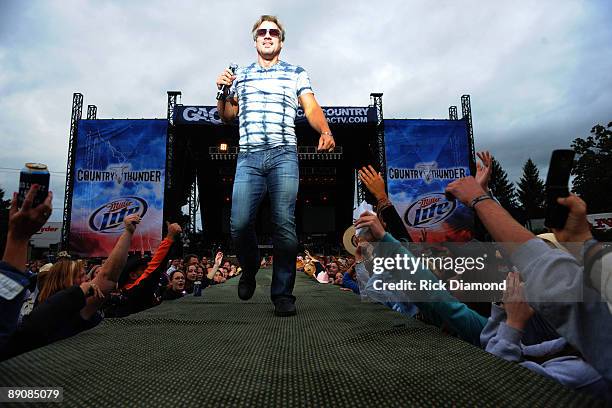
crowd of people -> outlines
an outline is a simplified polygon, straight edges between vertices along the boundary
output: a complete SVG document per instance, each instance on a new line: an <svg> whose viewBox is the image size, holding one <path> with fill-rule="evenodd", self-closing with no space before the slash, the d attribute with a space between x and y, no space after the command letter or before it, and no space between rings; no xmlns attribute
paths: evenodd
<svg viewBox="0 0 612 408"><path fill-rule="evenodd" d="M505 277L505 288L499 302L463 302L457 294L447 291L421 291L411 300L411 292L403 292L399 302L397 292L392 295L374 288L373 282L382 276L374 273L372 261L375 257L392 258L399 254L413 255L410 251L414 244L393 204L388 199L382 177L370 165L359 170L359 178L378 201L374 213L363 213L355 224L356 228L366 228L370 231L361 237L354 257L314 257L309 254L297 260L301 270L321 284L334 284L360 295L364 299L381 303L399 312L438 326L445 331L508 361L515 362L539 374L553 379L570 388L612 401L612 285L611 250L608 244L599 242L593 238L587 218L587 205L578 197L574 195L557 200L570 211L564 227L536 236L517 222L495 199L488 188L492 164L492 155L482 151L475 176L455 180L448 185L446 193L472 209L499 250L494 255L502 261L496 264ZM434 269L420 268L410 277L415 281L447 281L457 276L445 276ZM383 275L393 276L386 270Z"/></svg>
<svg viewBox="0 0 612 408"><path fill-rule="evenodd" d="M47 220L51 212L51 192L44 202L33 209L32 203L39 187L33 184L20 209L14 196L9 213L9 229L4 256L0 265L0 360L5 359L74 335L96 326L106 317L121 318L187 295L197 296L208 287L220 284L241 274L241 269L221 252L217 252L212 260L192 254L187 255L182 259L169 259L170 248L180 241L181 228L177 223L167 224L167 234L151 258L128 254L133 236L141 219L136 215L125 216L124 229L108 257L104 259L73 259L67 252L60 252L53 263L44 263L40 261L27 262L27 252L30 238Z"/></svg>
<svg viewBox="0 0 612 408"><path fill-rule="evenodd" d="M465 302L449 291L420 292L420 298L391 299L373 288L374 275L372 261L376 257L393 257L399 254L410 254L412 240L396 210L386 195L383 178L371 166L360 169L359 178L377 200L374 213L365 212L355 222L356 229L365 228L368 232L361 235L354 255L316 256L307 251L296 260L296 269L312 278L316 284L335 285L343 290L386 305L401 313L420 319L508 361L514 362L572 388L612 401L612 284L609 247L593 238L586 216L587 204L574 194L558 201L570 211L565 226L549 232L545 239L535 236L512 218L488 191L488 184L491 172L491 155L479 152L480 162L476 175L455 180L448 185L446 192L472 210L500 249L496 256L509 260L514 267L505 271L505 289L500 301L483 306ZM105 317L123 317L187 295L197 296L208 287L221 284L241 274L240 266L218 251L213 259L193 254L169 260L170 248L180 240L181 226L168 223L166 236L151 258L128 256L131 241L141 219L136 214L125 217L123 231L108 257L101 261L72 259L67 253L60 253L54 263L27 262L28 241L50 216L52 193L35 209L31 204L38 187L34 184L19 209L14 196L11 206L6 249L0 267L0 358L4 359L73 335L95 326ZM411 279L446 280L453 278L421 266ZM271 258L262 260L262 267L274 262Z"/></svg>

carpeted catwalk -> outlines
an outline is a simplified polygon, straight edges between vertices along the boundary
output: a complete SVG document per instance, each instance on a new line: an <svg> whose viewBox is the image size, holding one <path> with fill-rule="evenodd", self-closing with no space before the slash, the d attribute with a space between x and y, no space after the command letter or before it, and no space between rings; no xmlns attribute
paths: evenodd
<svg viewBox="0 0 612 408"><path fill-rule="evenodd" d="M512 363L504 361L458 339L442 334L439 329L401 315L382 305L364 302L351 292L340 291L337 286L322 285L298 273L295 290L298 313L296 317L276 318L269 300L270 270L258 273L258 286L255 296L246 303L237 298L237 279L204 290L202 297L188 296L123 319L105 319L98 327L74 337L0 363L0 386L61 386L64 390L64 406L79 407L203 406L322 407L488 406L521 407L546 406L596 406L600 403Z"/></svg>

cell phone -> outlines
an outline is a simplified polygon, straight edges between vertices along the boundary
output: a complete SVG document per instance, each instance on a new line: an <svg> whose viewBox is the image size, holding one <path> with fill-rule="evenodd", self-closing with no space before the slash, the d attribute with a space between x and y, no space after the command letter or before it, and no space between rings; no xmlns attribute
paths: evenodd
<svg viewBox="0 0 612 408"><path fill-rule="evenodd" d="M557 203L557 199L561 197L569 197L569 180L574 161L575 151L568 149L560 149L552 152L549 168L546 180L546 204L545 227L559 229L564 228L569 212L568 208Z"/></svg>

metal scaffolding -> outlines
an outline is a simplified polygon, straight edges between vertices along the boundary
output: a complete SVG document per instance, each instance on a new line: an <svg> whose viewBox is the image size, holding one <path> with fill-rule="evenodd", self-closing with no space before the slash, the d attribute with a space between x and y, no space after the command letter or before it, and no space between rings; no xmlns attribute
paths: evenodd
<svg viewBox="0 0 612 408"><path fill-rule="evenodd" d="M469 139L470 149L470 169L472 174L475 174L476 170L474 139L473 127L472 120L471 103L469 95L464 95L461 97L462 113L462 118L467 121L467 127Z"/></svg>
<svg viewBox="0 0 612 408"><path fill-rule="evenodd" d="M72 203L73 188L74 184L73 171L75 163L75 157L77 145L77 139L78 121L82 118L83 102L83 95L80 93L74 93L72 106L70 130L68 148L68 153L66 174L65 189L61 243L61 248L68 251L69 245L69 238Z"/></svg>
<svg viewBox="0 0 612 408"><path fill-rule="evenodd" d="M87 119L89 120L93 120L97 119L97 107L94 105L88 105L87 110Z"/></svg>

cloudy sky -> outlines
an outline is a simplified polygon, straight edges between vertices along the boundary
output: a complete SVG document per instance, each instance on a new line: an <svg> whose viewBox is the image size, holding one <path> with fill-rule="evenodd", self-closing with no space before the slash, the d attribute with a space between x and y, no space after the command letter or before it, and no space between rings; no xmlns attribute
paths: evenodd
<svg viewBox="0 0 612 408"><path fill-rule="evenodd" d="M259 1L21 1L2 0L0 6L0 188L11 191L17 188L18 170L27 160L47 163L53 173L51 189L56 193L54 219L61 220L72 92L84 93L84 103L98 105L98 118L165 118L166 90L182 90L184 104L214 104L216 75L231 61L246 65L255 58L249 28L260 14L277 14L286 25L287 35L282 59L304 66L308 70L321 105L367 106L370 92L383 92L384 113L387 118L447 118L449 105L460 105L460 95L471 94L476 148L492 150L515 182L520 177L522 164L531 156L545 175L551 149L568 147L573 138L587 135L593 124L612 122L612 1L547 0L494 2L484 0L438 1Z"/></svg>

